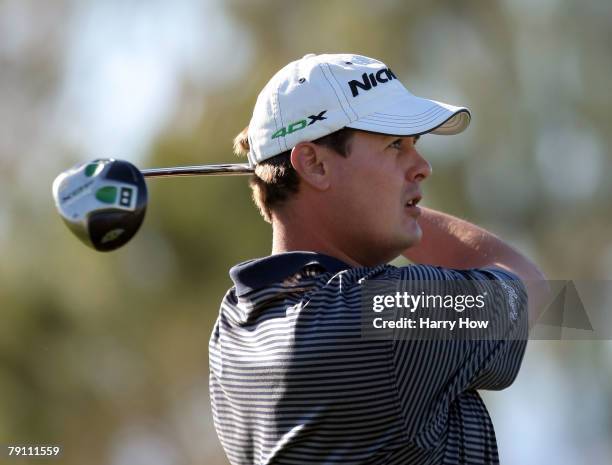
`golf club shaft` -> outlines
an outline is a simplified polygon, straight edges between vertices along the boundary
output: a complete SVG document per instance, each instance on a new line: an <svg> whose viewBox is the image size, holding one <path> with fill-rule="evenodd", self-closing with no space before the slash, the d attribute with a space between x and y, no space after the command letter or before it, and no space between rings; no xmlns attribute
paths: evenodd
<svg viewBox="0 0 612 465"><path fill-rule="evenodd" d="M144 177L163 177L186 176L224 175L246 175L253 174L254 170L247 164L218 164L214 165L203 165L146 169L140 170Z"/></svg>

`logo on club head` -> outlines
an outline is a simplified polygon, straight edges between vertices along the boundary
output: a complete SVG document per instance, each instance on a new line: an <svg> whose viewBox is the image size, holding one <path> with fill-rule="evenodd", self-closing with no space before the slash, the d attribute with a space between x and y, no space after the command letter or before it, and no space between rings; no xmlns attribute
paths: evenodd
<svg viewBox="0 0 612 465"><path fill-rule="evenodd" d="M104 186L97 190L95 195L96 199L104 203L110 204L114 204L116 202L117 194L117 187L113 186Z"/></svg>
<svg viewBox="0 0 612 465"><path fill-rule="evenodd" d="M97 175L104 169L105 163L101 161L97 162L96 162L88 164L85 168L84 173L86 177L98 176Z"/></svg>
<svg viewBox="0 0 612 465"><path fill-rule="evenodd" d="M114 205L123 209L133 210L135 206L137 189L132 186L123 186L119 187L115 186L103 186L96 191L95 198L99 201L106 204Z"/></svg>
<svg viewBox="0 0 612 465"><path fill-rule="evenodd" d="M59 194L61 195L60 200L60 204L64 205L72 202L76 200L89 192L89 188L91 187L95 180L90 180L71 191L66 194L62 192Z"/></svg>
<svg viewBox="0 0 612 465"><path fill-rule="evenodd" d="M121 228L117 228L107 232L103 237L101 241L102 245L115 240L122 235L125 231L125 230Z"/></svg>

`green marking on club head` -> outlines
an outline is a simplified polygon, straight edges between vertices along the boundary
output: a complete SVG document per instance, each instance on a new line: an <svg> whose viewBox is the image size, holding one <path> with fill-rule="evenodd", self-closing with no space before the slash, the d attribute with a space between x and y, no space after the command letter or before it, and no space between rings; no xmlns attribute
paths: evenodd
<svg viewBox="0 0 612 465"><path fill-rule="evenodd" d="M97 174L103 169L104 165L104 164L99 162L97 163L92 163L86 166L86 167L84 172L87 177L90 177Z"/></svg>
<svg viewBox="0 0 612 465"><path fill-rule="evenodd" d="M117 188L113 186L105 186L97 190L95 195L98 200L104 203L110 204L114 204L116 202L117 194Z"/></svg>
<svg viewBox="0 0 612 465"><path fill-rule="evenodd" d="M107 243L116 239L120 236L125 232L125 230L121 228L116 228L106 233L102 239L101 242L103 244Z"/></svg>

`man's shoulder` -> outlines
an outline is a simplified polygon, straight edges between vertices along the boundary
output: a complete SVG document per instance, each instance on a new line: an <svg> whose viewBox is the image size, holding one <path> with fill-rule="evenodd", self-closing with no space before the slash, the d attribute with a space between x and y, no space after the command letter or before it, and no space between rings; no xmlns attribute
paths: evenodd
<svg viewBox="0 0 612 465"><path fill-rule="evenodd" d="M518 276L507 270L498 267L492 266L464 269L449 268L437 265L415 264L407 264L409 265L399 266L387 265L380 270L381 275L385 275L391 278L417 280L475 280L493 280L504 281L511 280L516 281L520 280Z"/></svg>
<svg viewBox="0 0 612 465"><path fill-rule="evenodd" d="M328 272L337 272L351 268L351 266L334 257L318 253L306 251L293 251L250 260L240 263L231 268L229 273L234 285L236 295L241 296L253 291L274 285L289 278L307 267L317 266Z"/></svg>
<svg viewBox="0 0 612 465"><path fill-rule="evenodd" d="M399 266L388 264L358 267L352 266L334 257L319 253L304 251L294 251L263 257L242 262L232 267L229 273L234 285L228 292L237 298L256 291L278 286L289 281L295 281L292 277L312 277L312 273L305 273L305 270L315 270L319 273L327 273L330 277L339 275L339 280L346 284L353 281L360 284L370 280L446 281L485 280L494 280L499 281L518 280L517 276L508 271L495 267L491 267L467 269L452 269L434 265L414 264Z"/></svg>

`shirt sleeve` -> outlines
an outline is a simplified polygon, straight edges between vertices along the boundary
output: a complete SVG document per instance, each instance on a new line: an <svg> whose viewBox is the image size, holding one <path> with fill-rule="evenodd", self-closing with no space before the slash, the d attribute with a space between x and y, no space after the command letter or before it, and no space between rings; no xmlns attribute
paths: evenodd
<svg viewBox="0 0 612 465"><path fill-rule="evenodd" d="M488 280L493 283L490 291L496 294L497 305L494 310L497 314L495 319L500 326L500 339L477 341L473 341L481 346L482 362L477 373L470 382L469 389L501 390L511 385L518 374L526 348L528 337L528 325L527 294L525 286L517 276L509 272L498 269L472 270L479 276L489 276Z"/></svg>
<svg viewBox="0 0 612 465"><path fill-rule="evenodd" d="M393 344L393 364L400 403L410 432L416 433L428 419L440 414L458 396L469 390L480 389L499 390L509 386L517 376L526 347L527 335L527 295L523 284L514 274L493 268L459 270L423 265L413 265L399 269L401 278L405 282L415 281L426 282L434 288L436 293L456 294L459 286L464 285L488 295L489 307L488 316L495 328L496 338L482 339L460 338L451 340L429 339L394 339Z"/></svg>

